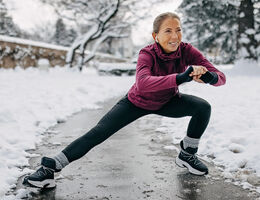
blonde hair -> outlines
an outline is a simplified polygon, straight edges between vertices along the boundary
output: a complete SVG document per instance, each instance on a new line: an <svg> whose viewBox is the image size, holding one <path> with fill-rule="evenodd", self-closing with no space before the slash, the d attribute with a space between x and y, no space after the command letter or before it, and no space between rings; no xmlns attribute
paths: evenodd
<svg viewBox="0 0 260 200"><path fill-rule="evenodd" d="M170 12L167 12L163 13L157 16L154 21L153 24L153 31L154 33L158 33L161 25L166 18L174 18L179 20L180 22L180 18L177 14Z"/></svg>

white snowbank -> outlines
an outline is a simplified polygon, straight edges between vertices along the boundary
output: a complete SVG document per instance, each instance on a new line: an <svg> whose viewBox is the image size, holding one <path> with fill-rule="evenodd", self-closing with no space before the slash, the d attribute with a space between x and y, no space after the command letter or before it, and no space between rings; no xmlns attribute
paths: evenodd
<svg viewBox="0 0 260 200"><path fill-rule="evenodd" d="M230 75L254 76L260 76L260 62L250 60L240 59L236 61L235 62L234 66L230 72Z"/></svg>
<svg viewBox="0 0 260 200"><path fill-rule="evenodd" d="M42 139L44 131L49 127L57 123L58 120L63 120L74 112L77 112L84 108L97 108L97 102L104 101L112 97L122 95L127 92L134 81L134 76L121 78L117 77L112 77L98 76L95 71L89 69L82 73L70 69L58 68L50 68L48 72L32 68L25 70L18 68L12 70L0 69L0 138L0 200L3 196L11 187L14 187L18 177L25 173L18 166L28 166L28 160L29 154L24 151L27 149L34 149L36 144Z"/></svg>
<svg viewBox="0 0 260 200"><path fill-rule="evenodd" d="M98 70L108 71L117 69L126 70L135 70L136 68L136 64L128 63L110 63L100 62L96 65L98 65Z"/></svg>

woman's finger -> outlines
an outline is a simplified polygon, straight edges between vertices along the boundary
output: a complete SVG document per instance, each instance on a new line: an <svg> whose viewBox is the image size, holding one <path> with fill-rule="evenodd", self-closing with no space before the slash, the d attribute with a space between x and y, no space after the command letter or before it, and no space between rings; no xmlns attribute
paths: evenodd
<svg viewBox="0 0 260 200"><path fill-rule="evenodd" d="M198 75L202 74L202 70L199 68L198 68L194 71L194 75Z"/></svg>
<svg viewBox="0 0 260 200"><path fill-rule="evenodd" d="M203 75L199 75L197 76L193 76L193 80L199 83L205 83L199 78Z"/></svg>

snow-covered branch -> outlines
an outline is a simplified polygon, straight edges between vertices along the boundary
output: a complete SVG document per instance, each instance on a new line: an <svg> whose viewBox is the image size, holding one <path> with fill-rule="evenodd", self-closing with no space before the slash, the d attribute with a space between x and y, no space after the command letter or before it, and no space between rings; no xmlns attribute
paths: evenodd
<svg viewBox="0 0 260 200"><path fill-rule="evenodd" d="M130 35L126 34L121 35L123 34L109 33L104 35L103 36L96 40L95 44L93 46L92 50L87 56L84 60L84 63L86 63L95 57L96 52L98 48L101 44L102 43L107 39L112 37L115 38L122 38L127 37ZM78 68L81 70L81 67Z"/></svg>
<svg viewBox="0 0 260 200"><path fill-rule="evenodd" d="M98 25L93 25L88 33L82 37L78 38L79 39L75 41L68 52L66 58L66 63L70 65L70 68L74 57L75 52L81 45L82 47L82 43L84 43L84 44L88 42L89 40L90 42L91 37L97 33L98 29ZM84 54L84 50L80 50L83 51ZM80 53L82 53L81 51Z"/></svg>
<svg viewBox="0 0 260 200"><path fill-rule="evenodd" d="M99 13L99 17L97 18L98 22L98 24L94 24L88 32L79 40L73 44L70 50L67 55L66 61L71 67L72 65L73 60L75 52L79 47L80 53L80 57L78 61L78 67L81 69L86 59L84 59L84 55L85 49L88 43L93 40L97 38L102 37L101 38L97 44L99 44L104 41L107 37L106 34L103 38L102 34L105 30L105 26L116 14L118 10L119 4L119 0L117 0L116 4L108 5L105 9L101 9ZM104 16L104 12L106 13ZM113 9L110 8L112 7Z"/></svg>

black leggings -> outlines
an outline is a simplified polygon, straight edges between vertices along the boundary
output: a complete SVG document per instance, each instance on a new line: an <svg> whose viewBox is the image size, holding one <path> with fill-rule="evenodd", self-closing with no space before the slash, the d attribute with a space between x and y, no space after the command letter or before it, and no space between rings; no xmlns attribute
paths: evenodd
<svg viewBox="0 0 260 200"><path fill-rule="evenodd" d="M97 124L97 125L85 134L74 141L70 144L62 151L66 156L70 162L78 159L85 155L90 149L104 141L120 129L139 118L146 115L151 114L156 114L167 117L178 118L188 116L192 116L188 126L187 132L187 136L194 138L200 138L207 126L209 121L211 111L211 107L209 103L203 99L195 96L184 94L180 94L180 96L177 95L171 99L168 103L164 105L161 109L154 111L147 110L137 107L128 100L127 95L120 100L112 108Z"/></svg>

